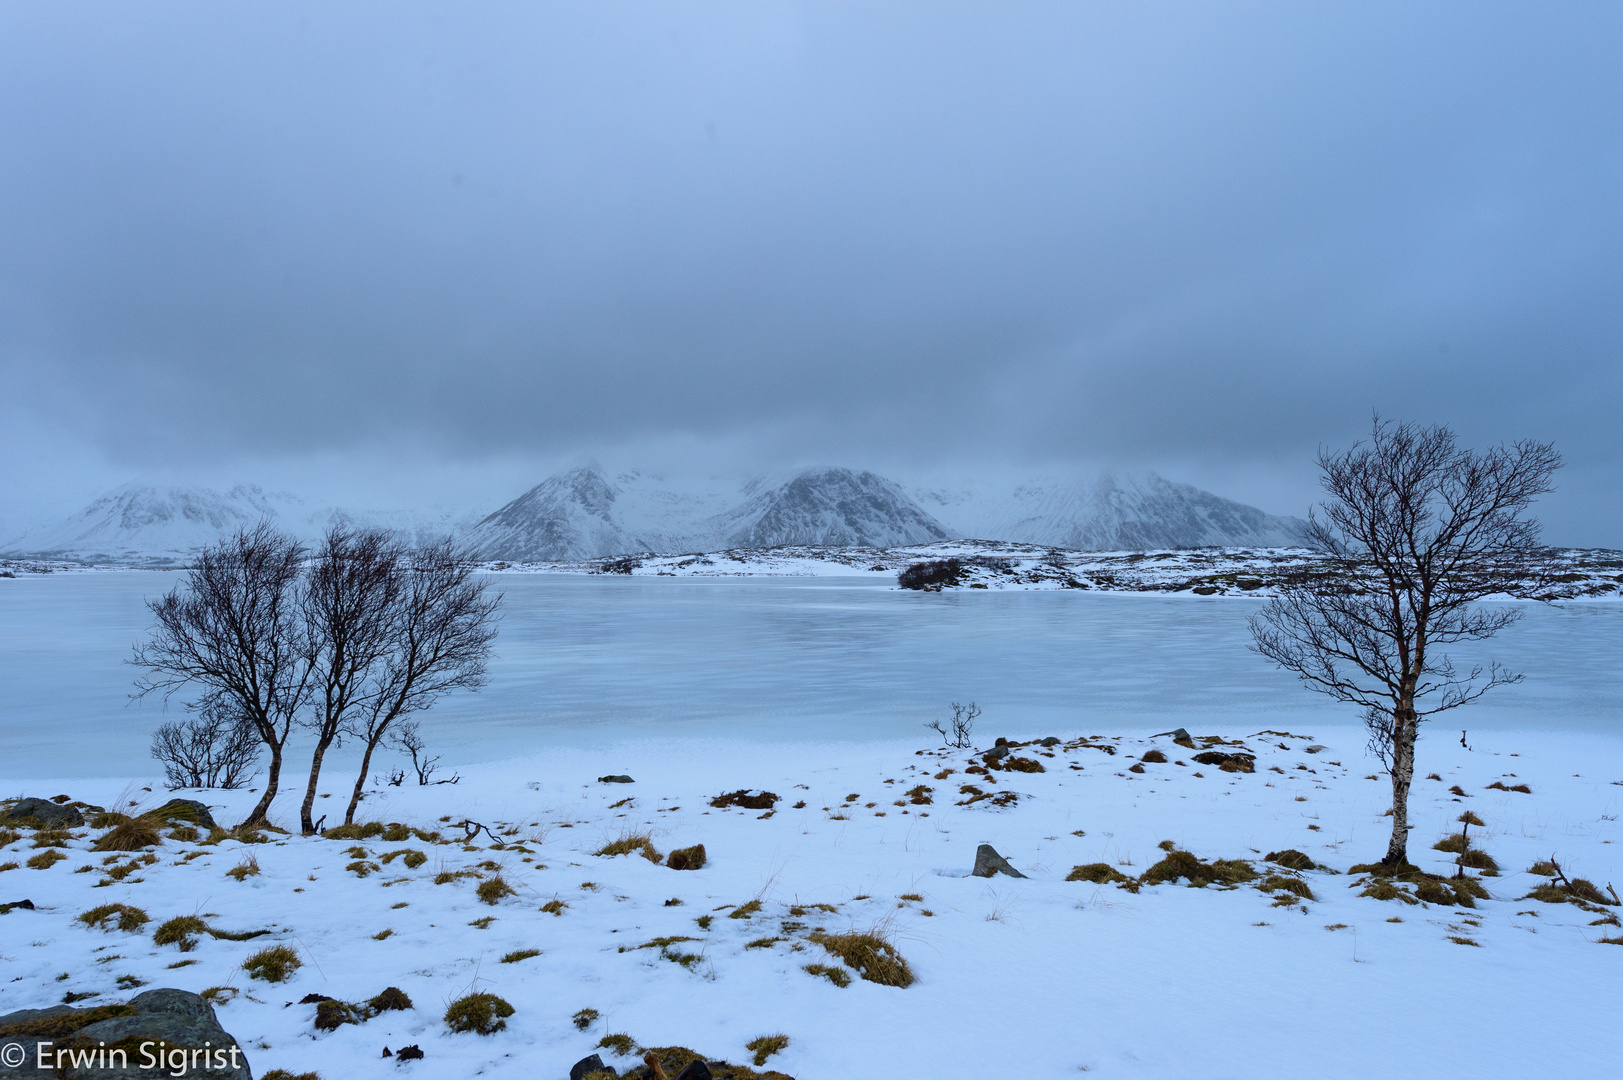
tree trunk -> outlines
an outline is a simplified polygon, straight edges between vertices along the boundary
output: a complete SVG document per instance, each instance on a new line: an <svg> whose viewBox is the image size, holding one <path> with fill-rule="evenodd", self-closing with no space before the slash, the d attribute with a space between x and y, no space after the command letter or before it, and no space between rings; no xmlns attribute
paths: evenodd
<svg viewBox="0 0 1623 1080"><path fill-rule="evenodd" d="M1417 722L1412 703L1406 702L1395 709L1392 737L1390 778L1392 785L1392 833L1387 853L1382 861L1383 865L1395 868L1408 865L1407 854L1407 836L1410 829L1407 812L1408 799L1413 780Z"/></svg>
<svg viewBox="0 0 1623 1080"><path fill-rule="evenodd" d="M317 792L318 780L325 753L331 743L332 739L318 740L313 756L307 788L301 808L301 828L304 835L312 835L315 831L313 823L313 807Z"/></svg>
<svg viewBox="0 0 1623 1080"><path fill-rule="evenodd" d="M255 824L266 824L266 814L277 792L282 761L282 744L266 742L271 754L265 791L261 798L246 819L238 825L238 829Z"/></svg>
<svg viewBox="0 0 1623 1080"><path fill-rule="evenodd" d="M375 737L368 740L363 754L363 758L344 820L344 825L352 824L355 813L362 796L365 780L369 771L371 758L376 746L382 737L384 729L379 729Z"/></svg>

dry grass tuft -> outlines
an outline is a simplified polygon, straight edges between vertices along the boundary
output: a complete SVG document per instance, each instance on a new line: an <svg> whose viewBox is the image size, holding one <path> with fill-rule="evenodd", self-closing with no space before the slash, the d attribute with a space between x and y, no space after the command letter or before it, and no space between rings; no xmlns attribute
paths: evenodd
<svg viewBox="0 0 1623 1080"><path fill-rule="evenodd" d="M557 916L561 916L562 912L570 906L567 903L556 897L543 904L539 909L539 911Z"/></svg>
<svg viewBox="0 0 1623 1080"><path fill-rule="evenodd" d="M1531 789L1525 784L1520 784L1509 786L1504 785L1502 781L1496 781L1486 786L1485 790L1497 790L1505 792L1510 792L1528 794L1532 794Z"/></svg>
<svg viewBox="0 0 1623 1080"><path fill-rule="evenodd" d="M494 905L504 898L516 895L516 890L498 873L491 878L480 883L476 889L476 894L479 900L489 905Z"/></svg>
<svg viewBox="0 0 1623 1080"><path fill-rule="evenodd" d="M42 870L48 869L58 862L65 861L67 856L54 849L49 849L31 857L26 860L26 866L31 869Z"/></svg>
<svg viewBox="0 0 1623 1080"><path fill-rule="evenodd" d="M516 963L542 954L542 950L530 948L517 950L508 953L500 958L500 963Z"/></svg>
<svg viewBox="0 0 1623 1080"><path fill-rule="evenodd" d="M752 1052L753 1056L752 1061L754 1065L761 1066L765 1064L769 1057L781 1051L789 1045L790 1041L788 1036L781 1034L761 1036L745 1044L745 1049Z"/></svg>
<svg viewBox="0 0 1623 1080"><path fill-rule="evenodd" d="M602 1037L597 1044L598 1049L607 1049L619 1056L628 1056L636 1052L637 1044L632 1037L624 1033L612 1033Z"/></svg>
<svg viewBox="0 0 1623 1080"><path fill-rule="evenodd" d="M226 872L226 875L240 882L251 876L260 876L261 869L255 856L249 855L236 866Z"/></svg>
<svg viewBox="0 0 1623 1080"><path fill-rule="evenodd" d="M840 934L812 933L808 940L820 945L858 973L863 979L881 985L904 988L913 984L915 977L906 961L890 942L888 933L882 926L866 932L852 931Z"/></svg>
<svg viewBox="0 0 1623 1080"><path fill-rule="evenodd" d="M99 851L117 851L128 852L161 845L162 839L156 822L149 818L137 817L117 825L97 840L92 850Z"/></svg>
<svg viewBox="0 0 1623 1080"><path fill-rule="evenodd" d="M1144 886L1187 879L1191 887L1204 887L1213 883L1233 885L1256 879L1258 873L1244 860L1216 860L1208 864L1189 852L1173 849L1161 860L1146 870L1139 880Z"/></svg>
<svg viewBox="0 0 1623 1080"><path fill-rule="evenodd" d="M735 791L716 796L708 804L713 808L721 808L736 807L754 810L771 810L780 798L777 794L762 790L739 789Z"/></svg>
<svg viewBox="0 0 1623 1080"><path fill-rule="evenodd" d="M302 966L302 961L295 950L285 945L269 947L251 955L242 963L242 968L254 979L275 983L285 982Z"/></svg>
<svg viewBox="0 0 1623 1080"><path fill-rule="evenodd" d="M600 1013L595 1009L583 1008L572 1015L571 1021L578 1030L585 1031L600 1017Z"/></svg>
<svg viewBox="0 0 1623 1080"><path fill-rule="evenodd" d="M1295 871L1305 871L1317 869L1316 864L1304 853L1295 849L1285 849L1281 851L1267 853L1264 860Z"/></svg>
<svg viewBox="0 0 1623 1080"><path fill-rule="evenodd" d="M88 928L100 928L109 932L115 928L122 931L131 932L138 930L150 920L146 912L139 908L119 903L98 906L80 914L76 919Z"/></svg>
<svg viewBox="0 0 1623 1080"><path fill-rule="evenodd" d="M195 947L197 935L208 932L209 928L203 920L195 916L180 916L170 919L160 925L153 935L153 942L159 946L176 944L183 953Z"/></svg>
<svg viewBox="0 0 1623 1080"><path fill-rule="evenodd" d="M634 853L639 853L646 859L657 864L661 861L661 856L652 843L650 834L646 832L628 832L593 853L597 856L610 857Z"/></svg>
<svg viewBox="0 0 1623 1080"><path fill-rule="evenodd" d="M472 1032L486 1037L506 1028L506 1018L514 1014L515 1010L507 1001L493 994L481 992L467 995L452 1002L444 1015L445 1022L453 1033Z"/></svg>
<svg viewBox="0 0 1623 1080"><path fill-rule="evenodd" d="M746 919L761 910L762 902L757 898L737 907L727 915L729 919Z"/></svg>
<svg viewBox="0 0 1623 1080"><path fill-rule="evenodd" d="M850 975L841 968L814 963L803 966L803 970L814 976L824 977L838 987L843 988L848 987L852 981Z"/></svg>
<svg viewBox="0 0 1623 1080"><path fill-rule="evenodd" d="M407 994L398 988L390 986L386 988L366 1003L373 1013L378 1013L390 1011L406 1011L413 1008L413 1004Z"/></svg>

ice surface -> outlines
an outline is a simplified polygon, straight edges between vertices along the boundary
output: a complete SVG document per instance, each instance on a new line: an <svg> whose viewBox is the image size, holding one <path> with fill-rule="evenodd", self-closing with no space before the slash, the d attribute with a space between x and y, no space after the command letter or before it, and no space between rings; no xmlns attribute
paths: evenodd
<svg viewBox="0 0 1623 1080"><path fill-rule="evenodd" d="M482 694L452 696L427 716L424 732L452 765L627 737L717 735L754 741L912 739L954 699L982 705L982 730L1015 736L1090 730L1115 732L1219 725L1246 729L1355 723L1356 713L1311 693L1249 651L1245 617L1260 605L1250 598L1009 591L924 594L894 590L881 579L700 579L508 574L493 579L507 597L490 685ZM7 753L0 777L127 774L145 769L148 738L161 717L159 704L128 702L135 670L123 663L149 624L142 598L157 596L181 580L177 573L127 572L0 579L0 732ZM1431 738L1458 738L1458 728L1549 729L1618 733L1623 694L1614 666L1623 638L1623 606L1607 602L1553 607L1529 604L1523 622L1459 660L1495 657L1526 673L1528 680L1440 720Z"/></svg>

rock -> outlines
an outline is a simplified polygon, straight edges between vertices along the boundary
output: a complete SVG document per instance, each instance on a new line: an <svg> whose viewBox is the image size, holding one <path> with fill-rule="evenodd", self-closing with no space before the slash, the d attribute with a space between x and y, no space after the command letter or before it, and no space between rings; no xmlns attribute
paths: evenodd
<svg viewBox="0 0 1623 1080"><path fill-rule="evenodd" d="M1062 742L1058 737L1050 736L1041 740L1040 745L1047 747L1052 747L1060 744Z"/></svg>
<svg viewBox="0 0 1623 1080"><path fill-rule="evenodd" d="M631 776L622 774L616 774L598 777L598 782L603 783L609 783L622 784L635 782Z"/></svg>
<svg viewBox="0 0 1623 1080"><path fill-rule="evenodd" d="M35 906L31 899L24 899L0 905L0 912L8 912L15 909L35 910Z"/></svg>
<svg viewBox="0 0 1623 1080"><path fill-rule="evenodd" d="M695 1059L676 1076L675 1080L713 1080L713 1075L707 1064L701 1059Z"/></svg>
<svg viewBox="0 0 1623 1080"><path fill-rule="evenodd" d="M329 996L316 993L309 993L297 1003L301 1005L318 1004L322 1002L337 1000Z"/></svg>
<svg viewBox="0 0 1623 1080"><path fill-rule="evenodd" d="M1213 765L1227 772L1254 773L1254 756L1246 753L1228 753L1212 750L1193 755L1192 760L1199 764Z"/></svg>
<svg viewBox="0 0 1623 1080"><path fill-rule="evenodd" d="M982 755L983 760L989 762L999 760L1011 753L1010 748L1006 745L1001 744L994 747Z"/></svg>
<svg viewBox="0 0 1623 1080"><path fill-rule="evenodd" d="M56 1044L52 1049L92 1048L127 1040L127 1068L73 1067L71 1075L77 1080L108 1080L153 1072L150 1061L142 1057L142 1045L150 1042L149 1052L154 1059L161 1052L182 1049L208 1049L211 1064L219 1063L223 1067L205 1072L194 1059L187 1073L236 1080L252 1080L249 1065L235 1038L223 1030L210 1004L197 994L177 989L165 988L147 991L131 999L126 1005L78 1009L65 1006L0 1015L0 1045L20 1044L26 1052L27 1071L0 1064L0 1079L38 1074L36 1042L48 1040Z"/></svg>
<svg viewBox="0 0 1623 1080"><path fill-rule="evenodd" d="M1184 728L1180 727L1168 732L1157 733L1151 737L1159 737L1170 736L1175 742L1192 743L1192 738Z"/></svg>
<svg viewBox="0 0 1623 1080"><path fill-rule="evenodd" d="M594 1053L576 1063L571 1069L569 1075L570 1080L580 1080L593 1072L604 1071L612 1071L602 1060L599 1055Z"/></svg>
<svg viewBox="0 0 1623 1080"><path fill-rule="evenodd" d="M1311 754L1318 754L1329 748L1328 747L1320 744L1313 744L1304 748L1304 752Z"/></svg>
<svg viewBox="0 0 1623 1080"><path fill-rule="evenodd" d="M85 823L82 814L74 807L61 805L46 799L27 797L19 800L0 814L0 824L17 825L34 828L62 829L82 827Z"/></svg>
<svg viewBox="0 0 1623 1080"><path fill-rule="evenodd" d="M972 876L990 878L999 873L1016 878L1025 878L1026 876L1014 868L989 844L978 845Z"/></svg>
<svg viewBox="0 0 1623 1080"><path fill-rule="evenodd" d="M395 1057L397 1064L409 1060L419 1060L424 1058L425 1054L417 1044L412 1044L402 1048L396 1053Z"/></svg>
<svg viewBox="0 0 1623 1080"><path fill-rule="evenodd" d="M142 816L168 821L180 820L208 829L218 828L207 806L196 800L176 798Z"/></svg>

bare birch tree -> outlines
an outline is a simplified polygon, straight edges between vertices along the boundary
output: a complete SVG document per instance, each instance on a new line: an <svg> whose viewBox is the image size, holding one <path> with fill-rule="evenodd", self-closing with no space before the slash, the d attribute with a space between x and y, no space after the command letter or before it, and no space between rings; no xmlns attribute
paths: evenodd
<svg viewBox="0 0 1623 1080"><path fill-rule="evenodd" d="M402 576L390 626L388 651L374 668L363 706L354 711L351 731L363 742L363 757L344 820L349 825L360 803L373 754L395 721L430 708L442 697L456 690L478 690L486 683L486 663L497 632L495 624L502 596L489 594L470 556L448 540L412 551L401 564Z"/></svg>
<svg viewBox="0 0 1623 1080"><path fill-rule="evenodd" d="M1539 524L1525 513L1536 496L1549 492L1561 459L1550 444L1525 441L1477 452L1460 449L1450 428L1383 422L1377 415L1370 440L1338 453L1322 450L1317 458L1326 499L1309 518L1308 543L1331 558L1329 573L1289 584L1250 623L1255 650L1297 676L1312 689L1363 707L1373 749L1389 773L1392 789L1392 834L1382 865L1407 867L1408 798L1413 778L1419 725L1430 716L1474 702L1493 688L1522 679L1496 663L1460 670L1440 650L1452 644L1489 638L1522 617L1521 609L1507 605L1480 607L1476 601L1503 593L1554 599L1549 583L1554 569L1539 542Z"/></svg>
<svg viewBox="0 0 1623 1080"><path fill-rule="evenodd" d="M313 813L319 777L327 751L346 731L353 717L366 709L369 696L377 692L376 677L396 646L406 553L384 532L335 526L327 531L307 570L299 598L312 673L309 711L304 724L316 735L311 766L300 812L301 828L306 836L316 831Z"/></svg>
<svg viewBox="0 0 1623 1080"><path fill-rule="evenodd" d="M198 687L203 693L190 707L234 716L250 726L270 755L265 791L243 824L262 824L278 789L284 748L310 687L309 653L297 597L304 551L297 541L263 522L201 552L182 584L148 604L156 623L148 640L135 646L132 663L148 672L136 680L137 697L160 691L166 699L184 687Z"/></svg>

